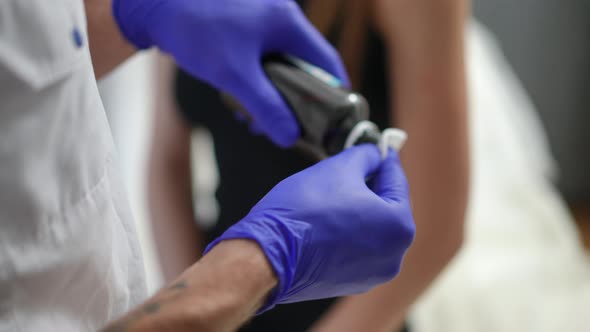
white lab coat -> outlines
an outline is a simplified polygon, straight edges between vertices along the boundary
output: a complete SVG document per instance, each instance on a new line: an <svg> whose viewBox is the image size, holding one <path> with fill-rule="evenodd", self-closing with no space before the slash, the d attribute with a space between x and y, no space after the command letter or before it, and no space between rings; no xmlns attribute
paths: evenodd
<svg viewBox="0 0 590 332"><path fill-rule="evenodd" d="M0 5L0 331L93 331L122 314L143 299L146 292L141 255L131 215L115 165L114 147L97 89L89 52L83 0L1 0Z"/></svg>

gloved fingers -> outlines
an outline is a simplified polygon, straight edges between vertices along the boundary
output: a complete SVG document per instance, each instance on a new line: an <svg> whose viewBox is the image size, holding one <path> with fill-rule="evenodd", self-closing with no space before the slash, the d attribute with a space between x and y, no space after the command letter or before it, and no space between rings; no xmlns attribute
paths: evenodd
<svg viewBox="0 0 590 332"><path fill-rule="evenodd" d="M377 147L373 144L362 144L345 150L336 155L319 163L326 167L330 167L336 170L344 172L348 178L347 181L358 179L364 183L366 177L377 171L381 163L381 156Z"/></svg>
<svg viewBox="0 0 590 332"><path fill-rule="evenodd" d="M265 134L265 133L261 126L256 122L252 122L248 124L249 133L256 136L260 136Z"/></svg>
<svg viewBox="0 0 590 332"><path fill-rule="evenodd" d="M294 5L292 10L289 11L288 18L288 24L284 33L278 35L278 40L277 51L296 56L308 62L325 70L339 79L344 87L350 87L349 79L345 68L340 56L336 50L308 20L298 6Z"/></svg>
<svg viewBox="0 0 590 332"><path fill-rule="evenodd" d="M382 163L369 184L370 189L387 202L396 202L400 203L409 201L409 188L407 180L400 161L398 153L394 150L390 148L387 157Z"/></svg>
<svg viewBox="0 0 590 332"><path fill-rule="evenodd" d="M298 124L294 115L281 96L261 68L252 69L248 82L234 93L234 94L252 117L255 124L253 128L258 128L263 132L276 144L281 147L289 147L295 144L300 135L300 130Z"/></svg>

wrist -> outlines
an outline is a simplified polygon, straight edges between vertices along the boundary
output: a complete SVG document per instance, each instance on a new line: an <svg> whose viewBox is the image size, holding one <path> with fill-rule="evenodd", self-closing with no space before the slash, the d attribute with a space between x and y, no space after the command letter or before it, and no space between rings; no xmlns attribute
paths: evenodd
<svg viewBox="0 0 590 332"><path fill-rule="evenodd" d="M213 272L228 274L228 278L223 278L230 288L236 288L236 292L251 296L258 299L260 302L264 300L268 294L277 285L277 278L271 265L260 246L256 242L246 239L235 239L231 240L223 241L209 251L202 259L203 268L209 269Z"/></svg>
<svg viewBox="0 0 590 332"><path fill-rule="evenodd" d="M263 213L249 215L243 220L229 229L221 236L208 245L205 251L206 255L223 243L238 240L243 241L245 240L253 244L257 244L257 248L265 257L276 277L277 281L276 286L267 296L263 306L259 308L257 313L259 314L271 309L284 298L292 287L296 271L296 264L300 251L298 247L296 238L304 238L309 236L309 229L305 227L294 227L301 232L292 235L291 227L273 227L276 223L267 219Z"/></svg>
<svg viewBox="0 0 590 332"><path fill-rule="evenodd" d="M197 263L187 270L173 283L159 292L142 306L105 328L103 332L120 331L204 331L211 332L236 330L251 317L262 304L268 293L276 286L276 279L272 269L262 251L255 242L244 240L232 240L219 244Z"/></svg>
<svg viewBox="0 0 590 332"><path fill-rule="evenodd" d="M210 288L211 292L209 297L217 301L207 301L214 306L210 306L210 312L202 311L196 313L195 320L210 322L219 322L223 324L228 321L237 321L241 324L251 317L265 302L268 296L277 284L277 279L272 267L259 245L253 241L240 239L223 241L210 250L194 268L194 271L188 270L184 273L199 275L207 274L213 284Z"/></svg>

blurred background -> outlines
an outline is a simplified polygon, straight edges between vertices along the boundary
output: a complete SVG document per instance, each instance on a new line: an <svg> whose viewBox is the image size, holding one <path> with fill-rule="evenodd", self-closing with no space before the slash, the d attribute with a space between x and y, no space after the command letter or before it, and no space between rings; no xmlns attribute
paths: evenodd
<svg viewBox="0 0 590 332"><path fill-rule="evenodd" d="M409 330L417 331L590 331L590 152L590 94L587 90L590 83L590 1L584 0L473 0L473 20L466 29L469 86L473 181L463 250L416 305L408 317ZM142 242L151 290L157 289L163 281L150 226L147 191L149 150L154 124L154 109L163 106L157 101L159 81L171 79L160 67L167 61L154 52L138 55L100 83L100 88L120 155L120 160ZM205 223L215 220L218 212L214 196L218 179L210 133L200 129L191 132L194 143L190 147L194 175L190 185L195 194L192 202L199 220Z"/></svg>
<svg viewBox="0 0 590 332"><path fill-rule="evenodd" d="M560 168L556 182L561 192L569 203L577 205L590 201L590 154L586 153L590 143L590 132L587 128L590 124L590 95L588 91L590 78L590 2L583 0L519 0L515 1L503 0L490 1L482 0L473 0L474 15L496 35L505 56L528 93L545 128L551 150Z"/></svg>

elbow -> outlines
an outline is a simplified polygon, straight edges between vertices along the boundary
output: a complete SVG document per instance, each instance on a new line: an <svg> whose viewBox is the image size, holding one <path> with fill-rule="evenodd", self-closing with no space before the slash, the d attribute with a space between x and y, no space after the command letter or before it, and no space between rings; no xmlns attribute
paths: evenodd
<svg viewBox="0 0 590 332"><path fill-rule="evenodd" d="M463 245L464 241L464 233L463 222L460 227L451 234L450 234L448 240L447 238L446 243L444 246L445 256L446 256L443 260L445 265L449 263L460 251Z"/></svg>
<svg viewBox="0 0 590 332"><path fill-rule="evenodd" d="M439 259L441 267L446 266L462 249L465 238L465 213L461 213L461 214L453 218L454 222L447 223L447 228L443 236L438 240L439 246L438 244Z"/></svg>
<svg viewBox="0 0 590 332"><path fill-rule="evenodd" d="M453 259L462 249L465 238L465 214L463 210L461 213L446 214L444 217L439 215L436 223L419 224L415 246L416 244L418 251L424 250L424 254L428 253L428 260L431 267L432 271L441 271L446 265L450 263Z"/></svg>
<svg viewBox="0 0 590 332"><path fill-rule="evenodd" d="M453 201L448 201L446 211L442 210L439 212L447 212L442 214L445 222L441 224L445 226L445 237L441 241L440 249L443 256L443 262L445 265L451 261L462 249L465 239L465 230L470 191L469 176L461 176L459 180L456 181L456 190ZM467 174L470 172L466 171L461 174Z"/></svg>
<svg viewBox="0 0 590 332"><path fill-rule="evenodd" d="M440 273L460 252L464 242L464 233L462 229L457 229L453 230L448 230L443 234L441 234L435 238L430 239L431 243L427 244L429 248L430 254L429 262L431 271L436 274Z"/></svg>

